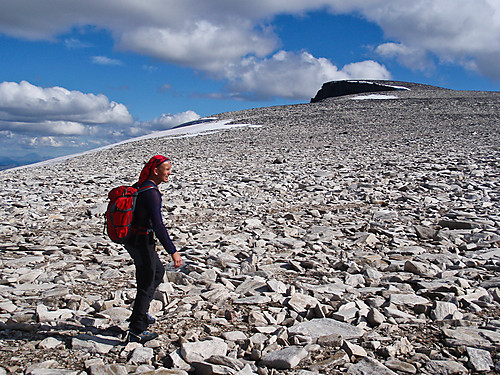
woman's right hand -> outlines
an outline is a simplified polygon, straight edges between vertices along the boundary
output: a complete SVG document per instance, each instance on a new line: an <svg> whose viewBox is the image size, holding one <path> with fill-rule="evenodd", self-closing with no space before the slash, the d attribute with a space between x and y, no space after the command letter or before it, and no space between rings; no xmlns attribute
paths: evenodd
<svg viewBox="0 0 500 375"><path fill-rule="evenodd" d="M179 253L177 252L176 252L172 254L171 255L174 262L174 267L177 268L181 267L183 263L183 261Z"/></svg>

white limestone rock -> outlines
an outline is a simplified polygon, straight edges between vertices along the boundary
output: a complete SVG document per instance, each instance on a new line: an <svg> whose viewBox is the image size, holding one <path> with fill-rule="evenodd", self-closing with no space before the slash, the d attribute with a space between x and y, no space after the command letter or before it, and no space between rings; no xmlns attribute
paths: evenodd
<svg viewBox="0 0 500 375"><path fill-rule="evenodd" d="M490 352L485 350L471 347L467 347L467 354L469 358L469 367L473 370L478 372L482 372L491 371L489 370L495 366L492 360Z"/></svg>
<svg viewBox="0 0 500 375"><path fill-rule="evenodd" d="M324 318L320 319L315 319L294 325L287 330L290 335L303 335L308 336L314 339L317 339L322 336L333 335L333 334L342 336L345 339L357 338L363 335L364 331L361 329L355 326L328 318Z"/></svg>
<svg viewBox="0 0 500 375"><path fill-rule="evenodd" d="M228 344L223 340L219 338L213 338L202 341L190 342L186 342L182 344L181 349L181 355L184 360L188 363L196 362L202 362L207 359L214 355L226 356L228 348Z"/></svg>
<svg viewBox="0 0 500 375"><path fill-rule="evenodd" d="M458 310L458 306L450 302L439 301L435 301L433 308L430 315L431 319L437 321L441 321L447 319L455 319L459 320L463 318L463 314Z"/></svg>
<svg viewBox="0 0 500 375"><path fill-rule="evenodd" d="M351 365L348 369L346 373L349 375L398 375L396 373L375 359L369 357L365 357L355 364Z"/></svg>
<svg viewBox="0 0 500 375"><path fill-rule="evenodd" d="M137 365L144 364L151 364L154 356L154 353L153 348L144 347L142 346L138 346L138 347L134 349L130 356L128 363Z"/></svg>
<svg viewBox="0 0 500 375"><path fill-rule="evenodd" d="M291 369L296 367L300 362L300 361L308 356L308 352L304 349L300 347L291 346L280 350L270 352L264 355L260 363L267 367L279 369Z"/></svg>

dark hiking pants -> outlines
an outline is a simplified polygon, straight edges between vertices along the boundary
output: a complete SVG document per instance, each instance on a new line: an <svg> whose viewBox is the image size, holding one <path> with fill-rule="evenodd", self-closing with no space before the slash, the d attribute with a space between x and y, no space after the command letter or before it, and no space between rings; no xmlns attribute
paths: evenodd
<svg viewBox="0 0 500 375"><path fill-rule="evenodd" d="M129 327L132 332L136 333L140 333L146 330L148 326L147 319L147 315L155 290L162 281L165 273L165 269L159 258L155 248L155 241L153 233L145 235L137 235L131 238L125 245L126 250L128 251L134 261L136 272L137 292L131 317Z"/></svg>

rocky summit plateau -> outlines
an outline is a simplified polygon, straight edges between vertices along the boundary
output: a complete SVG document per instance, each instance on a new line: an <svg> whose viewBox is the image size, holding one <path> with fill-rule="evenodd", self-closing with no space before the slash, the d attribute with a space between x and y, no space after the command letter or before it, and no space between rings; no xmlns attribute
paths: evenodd
<svg viewBox="0 0 500 375"><path fill-rule="evenodd" d="M500 92L456 91L405 82L375 82L399 87L389 92L365 92L325 98L312 103L247 110L216 115L215 119L245 126L214 130L193 136L174 135L139 140L52 163L0 172L0 374L237 374L241 375L388 374L492 374L500 371ZM176 271L163 247L157 248L168 270L151 306L158 338L143 345L124 341L135 290L134 265L123 247L110 241L103 232L107 193L112 187L135 182L144 163L157 152L173 159L173 174L169 183L162 186L164 221L186 264Z"/></svg>

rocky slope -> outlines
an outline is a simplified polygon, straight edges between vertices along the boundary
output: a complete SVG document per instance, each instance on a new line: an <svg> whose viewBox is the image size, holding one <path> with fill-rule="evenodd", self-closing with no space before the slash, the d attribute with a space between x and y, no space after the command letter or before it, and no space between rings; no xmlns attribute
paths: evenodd
<svg viewBox="0 0 500 375"><path fill-rule="evenodd" d="M1 172L0 241L0 373L53 374L124 374L128 373L195 374L459 374L500 372L500 166L500 93L452 91L406 83L411 90L391 92L391 100L360 99L355 95L327 99L318 103L265 108L222 114L215 117L256 125L192 137L158 138L118 146L51 165ZM159 152L174 160L170 184L162 185L165 222L186 263L180 271L170 266L150 311L159 319L153 329L161 336L144 346L123 341L134 290L134 267L126 251L103 236L103 213L109 188L135 182L144 161ZM163 249L158 249L167 264L170 260Z"/></svg>

